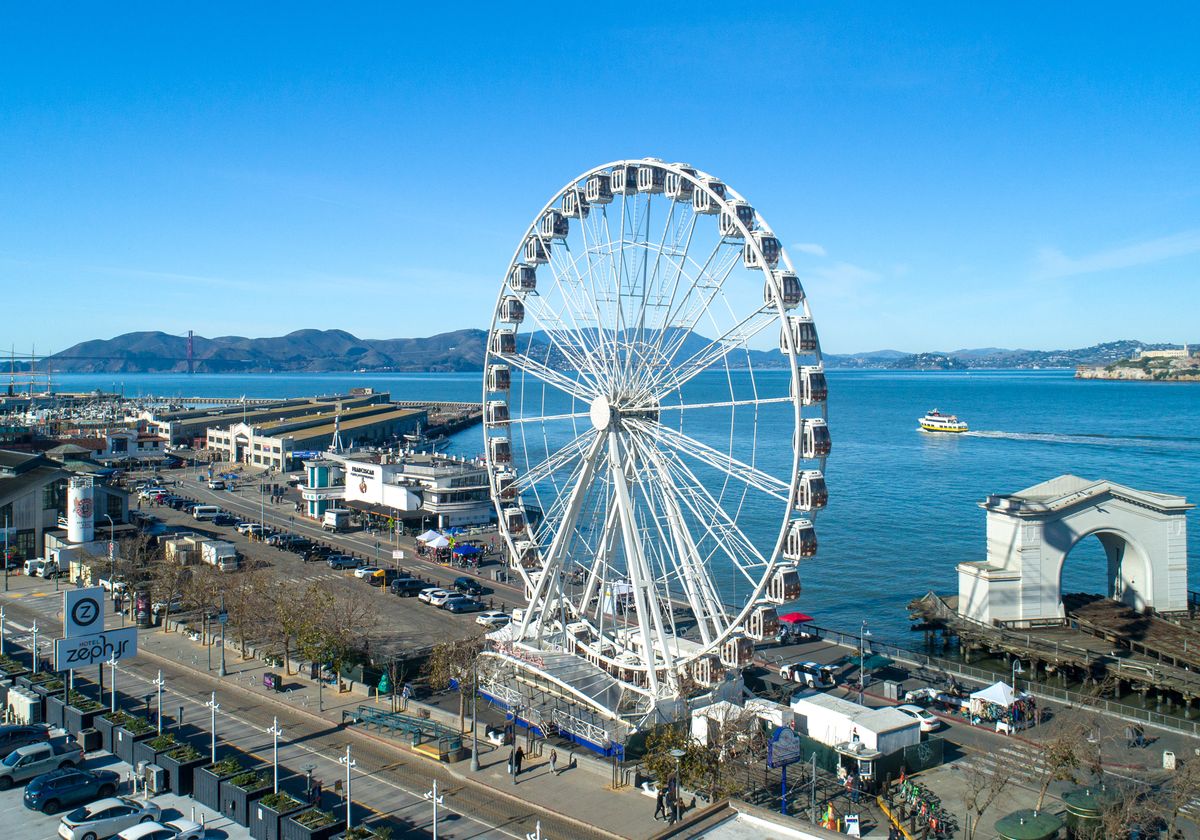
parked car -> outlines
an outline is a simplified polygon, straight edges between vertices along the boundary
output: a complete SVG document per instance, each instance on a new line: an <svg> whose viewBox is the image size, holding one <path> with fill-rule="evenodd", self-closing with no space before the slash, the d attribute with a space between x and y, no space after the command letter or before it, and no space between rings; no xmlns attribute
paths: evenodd
<svg viewBox="0 0 1200 840"><path fill-rule="evenodd" d="M780 668L780 677L790 682L800 683L812 688L834 687L837 683L835 674L836 668L831 665L824 665L810 661L806 661L785 665Z"/></svg>
<svg viewBox="0 0 1200 840"><path fill-rule="evenodd" d="M324 561L335 552L330 547L325 545L315 545L305 552L304 557L304 562Z"/></svg>
<svg viewBox="0 0 1200 840"><path fill-rule="evenodd" d="M940 728L941 722L937 717L927 710L915 705L909 704L905 704L896 707L897 711L915 719L920 722L920 731L924 733L932 732Z"/></svg>
<svg viewBox="0 0 1200 840"><path fill-rule="evenodd" d="M460 613L477 612L483 610L485 606L482 601L473 597L462 595L450 597L442 606L443 609L456 614Z"/></svg>
<svg viewBox="0 0 1200 840"><path fill-rule="evenodd" d="M496 611L488 611L482 613L476 617L475 623L492 629L504 627L512 621L511 617L504 612Z"/></svg>
<svg viewBox="0 0 1200 840"><path fill-rule="evenodd" d="M109 770L87 770L76 768L63 768L37 776L28 783L24 791L23 804L27 808L49 814L54 813L65 807L72 807L101 798L113 797L120 783L120 774Z"/></svg>
<svg viewBox="0 0 1200 840"><path fill-rule="evenodd" d="M188 819L180 819L163 822L152 821L143 823L124 830L115 836L120 840L203 840L206 833L206 828L200 824Z"/></svg>
<svg viewBox="0 0 1200 840"><path fill-rule="evenodd" d="M309 539L298 535L291 539L286 546L287 550L297 554L304 555L314 547L314 543Z"/></svg>
<svg viewBox="0 0 1200 840"><path fill-rule="evenodd" d="M326 561L330 568L337 570L350 569L356 569L363 565L365 561L349 555L341 554L330 554Z"/></svg>
<svg viewBox="0 0 1200 840"><path fill-rule="evenodd" d="M376 566L367 565L358 567L354 572L354 576L359 579L365 579L382 569Z"/></svg>
<svg viewBox="0 0 1200 840"><path fill-rule="evenodd" d="M34 725L8 725L0 726L0 756L6 756L18 748L36 743L44 742L50 740L49 727L44 725L36 724Z"/></svg>
<svg viewBox="0 0 1200 840"><path fill-rule="evenodd" d="M367 582L372 586L377 587L383 587L388 586L399 577L400 573L396 570L392 569L379 569L366 578Z"/></svg>
<svg viewBox="0 0 1200 840"><path fill-rule="evenodd" d="M418 595L418 600L431 605L434 595L439 596L443 599L451 595L449 591L439 587L428 587L422 589Z"/></svg>
<svg viewBox="0 0 1200 840"><path fill-rule="evenodd" d="M215 479L208 481L207 486L209 490L224 490L226 486L224 480Z"/></svg>
<svg viewBox="0 0 1200 840"><path fill-rule="evenodd" d="M427 586L426 582L412 577L398 579L391 582L390 588L393 593L401 597L411 597L418 596Z"/></svg>
<svg viewBox="0 0 1200 840"><path fill-rule="evenodd" d="M220 513L213 516L212 521L214 525L221 526L228 526L237 525L238 519L230 514L224 513Z"/></svg>
<svg viewBox="0 0 1200 840"><path fill-rule="evenodd" d="M133 826L158 820L161 816L161 808L152 801L135 799L131 797L114 797L99 800L79 808L62 817L58 834L62 840L97 840L114 835Z"/></svg>
<svg viewBox="0 0 1200 840"><path fill-rule="evenodd" d="M483 588L481 584L473 578L465 576L461 576L456 578L452 585L453 589L462 594L477 596L483 594Z"/></svg>
<svg viewBox="0 0 1200 840"><path fill-rule="evenodd" d="M431 593L427 602L431 605L439 608L443 607L450 598L456 597L456 593L444 589L440 589Z"/></svg>
<svg viewBox="0 0 1200 840"><path fill-rule="evenodd" d="M183 600L182 596L175 596L168 601L157 601L152 604L151 609L152 615L156 617L164 613L169 609L171 616L176 614L183 608Z"/></svg>
<svg viewBox="0 0 1200 840"><path fill-rule="evenodd" d="M79 744L74 741L64 739L26 745L11 751L0 763L0 790L7 790L18 784L22 784L35 777L56 769L76 767L83 761L83 752Z"/></svg>
<svg viewBox="0 0 1200 840"><path fill-rule="evenodd" d="M242 521L237 524L236 529L238 533L249 536L252 535L261 535L264 529L262 524L246 521Z"/></svg>

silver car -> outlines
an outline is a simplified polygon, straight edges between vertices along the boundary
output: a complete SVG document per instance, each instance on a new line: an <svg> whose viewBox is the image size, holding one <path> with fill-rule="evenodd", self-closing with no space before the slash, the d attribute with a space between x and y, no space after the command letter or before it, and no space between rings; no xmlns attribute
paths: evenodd
<svg viewBox="0 0 1200 840"><path fill-rule="evenodd" d="M161 809L155 803L130 797L113 797L99 800L70 812L62 817L57 835L64 840L101 840L140 823L156 821L161 817Z"/></svg>

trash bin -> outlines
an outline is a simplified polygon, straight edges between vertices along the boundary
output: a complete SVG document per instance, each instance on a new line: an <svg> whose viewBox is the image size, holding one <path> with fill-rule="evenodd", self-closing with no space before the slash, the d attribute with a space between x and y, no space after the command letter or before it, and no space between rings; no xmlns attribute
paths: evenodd
<svg viewBox="0 0 1200 840"><path fill-rule="evenodd" d="M282 687L282 681L279 674L271 672L268 672L263 674L263 684L266 689L273 691L280 691Z"/></svg>
<svg viewBox="0 0 1200 840"><path fill-rule="evenodd" d="M1169 750L1164 750L1162 759L1163 763L1163 769L1173 771L1176 769L1176 756L1174 752Z"/></svg>

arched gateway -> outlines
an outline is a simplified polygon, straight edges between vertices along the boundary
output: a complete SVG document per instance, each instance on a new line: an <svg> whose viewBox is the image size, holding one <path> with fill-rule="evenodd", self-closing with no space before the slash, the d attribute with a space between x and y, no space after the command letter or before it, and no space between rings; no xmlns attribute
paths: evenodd
<svg viewBox="0 0 1200 840"><path fill-rule="evenodd" d="M1149 608L1163 614L1187 611L1187 559L1186 512L1193 507L1183 497L1133 489L1105 480L1095 481L1065 474L1014 494L989 496L980 505L987 513L987 560L959 563L959 612L963 617L989 624L1035 625L1060 623L1064 618L1061 587L1062 566L1071 550L1085 537L1097 535L1107 554L1108 596L1138 610Z"/></svg>

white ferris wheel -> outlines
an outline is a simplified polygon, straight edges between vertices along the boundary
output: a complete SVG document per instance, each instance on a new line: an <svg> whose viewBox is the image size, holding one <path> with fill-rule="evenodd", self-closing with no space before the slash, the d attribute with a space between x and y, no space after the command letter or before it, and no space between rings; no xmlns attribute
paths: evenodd
<svg viewBox="0 0 1200 840"><path fill-rule="evenodd" d="M488 336L484 388L486 451L491 489L511 566L524 580L530 607L507 633L513 642L575 654L646 697L667 698L678 693L681 675L712 685L749 661L754 641L774 634L777 607L800 596L799 561L817 552L812 516L827 503L823 465L830 449L825 406L827 390L816 331L807 300L785 248L765 220L735 189L689 165L648 158L603 164L572 179L539 211L522 237L502 284Z"/></svg>

